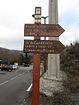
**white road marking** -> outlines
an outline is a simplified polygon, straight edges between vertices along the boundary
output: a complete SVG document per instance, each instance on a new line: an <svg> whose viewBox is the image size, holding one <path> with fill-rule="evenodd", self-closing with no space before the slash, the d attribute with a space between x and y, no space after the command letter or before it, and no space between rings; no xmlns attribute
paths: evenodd
<svg viewBox="0 0 79 105"><path fill-rule="evenodd" d="M13 80L17 78L19 76L16 76L12 78L9 80Z"/></svg>
<svg viewBox="0 0 79 105"><path fill-rule="evenodd" d="M24 74L23 72L23 74L19 74L18 76L20 76Z"/></svg>
<svg viewBox="0 0 79 105"><path fill-rule="evenodd" d="M22 75L24 74L20 74L14 77L9 80L2 83L0 83L0 87L1 86L7 83L12 80L13 80Z"/></svg>
<svg viewBox="0 0 79 105"><path fill-rule="evenodd" d="M10 81L6 81L2 83L1 82L0 86L5 84L9 82Z"/></svg>
<svg viewBox="0 0 79 105"><path fill-rule="evenodd" d="M27 92L29 92L31 90L32 84L31 84L29 88L28 87Z"/></svg>
<svg viewBox="0 0 79 105"><path fill-rule="evenodd" d="M10 79L11 80L13 80L22 75L24 74L20 74Z"/></svg>

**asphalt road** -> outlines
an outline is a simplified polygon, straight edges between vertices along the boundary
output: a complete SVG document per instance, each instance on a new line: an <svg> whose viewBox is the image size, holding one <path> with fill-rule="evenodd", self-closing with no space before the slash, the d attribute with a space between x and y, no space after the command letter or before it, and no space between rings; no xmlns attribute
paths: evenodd
<svg viewBox="0 0 79 105"><path fill-rule="evenodd" d="M28 67L19 67L19 69L17 70L15 70L11 72L0 71L0 105L18 105L23 99L25 95L25 91L28 89L31 84L32 80L32 66Z"/></svg>

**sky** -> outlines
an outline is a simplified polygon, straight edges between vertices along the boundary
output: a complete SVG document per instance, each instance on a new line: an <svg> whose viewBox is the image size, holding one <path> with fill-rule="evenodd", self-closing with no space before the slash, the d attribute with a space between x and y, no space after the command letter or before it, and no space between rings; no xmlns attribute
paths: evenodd
<svg viewBox="0 0 79 105"><path fill-rule="evenodd" d="M7 49L23 50L24 34L24 24L30 23L34 23L34 18L33 20L32 14L34 14L35 10L36 5L37 6L41 6L42 8L42 15L44 16L48 16L48 4L49 0L0 0L0 47L9 48ZM79 0L58 0L58 13L59 23L65 30L65 31L59 38L61 42L65 45L69 45L71 43L75 41L79 41Z"/></svg>

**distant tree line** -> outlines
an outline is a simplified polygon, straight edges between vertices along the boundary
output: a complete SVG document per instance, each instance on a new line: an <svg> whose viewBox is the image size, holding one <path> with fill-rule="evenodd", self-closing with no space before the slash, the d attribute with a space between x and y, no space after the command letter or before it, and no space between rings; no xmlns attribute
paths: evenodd
<svg viewBox="0 0 79 105"><path fill-rule="evenodd" d="M26 54L28 53L23 53L22 51L12 50L1 48L0 49L0 60L1 60L8 63L13 64L14 62L18 62L20 64L30 62L31 59L31 55Z"/></svg>

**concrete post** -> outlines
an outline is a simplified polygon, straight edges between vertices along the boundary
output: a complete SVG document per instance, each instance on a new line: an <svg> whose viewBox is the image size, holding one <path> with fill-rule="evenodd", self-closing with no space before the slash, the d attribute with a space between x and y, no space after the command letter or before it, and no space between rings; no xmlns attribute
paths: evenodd
<svg viewBox="0 0 79 105"><path fill-rule="evenodd" d="M60 65L60 59L59 54L49 54L48 57L48 77L52 79L59 79ZM58 5L57 0L49 0L49 24L58 24ZM59 38L57 37L53 37L48 39L52 40L59 40Z"/></svg>
<svg viewBox="0 0 79 105"><path fill-rule="evenodd" d="M59 77L61 77L60 74L60 55L58 54L49 54L48 57L48 69L46 73L41 79L41 91L47 95L52 95L53 93L51 92L56 91L61 91L63 87L62 88L62 84L61 79L63 79ZM49 24L58 24L58 4L57 0L49 0ZM51 40L59 40L59 37L51 37L53 38L48 38Z"/></svg>
<svg viewBox="0 0 79 105"><path fill-rule="evenodd" d="M58 5L57 0L49 0L49 24L57 24L58 22Z"/></svg>

